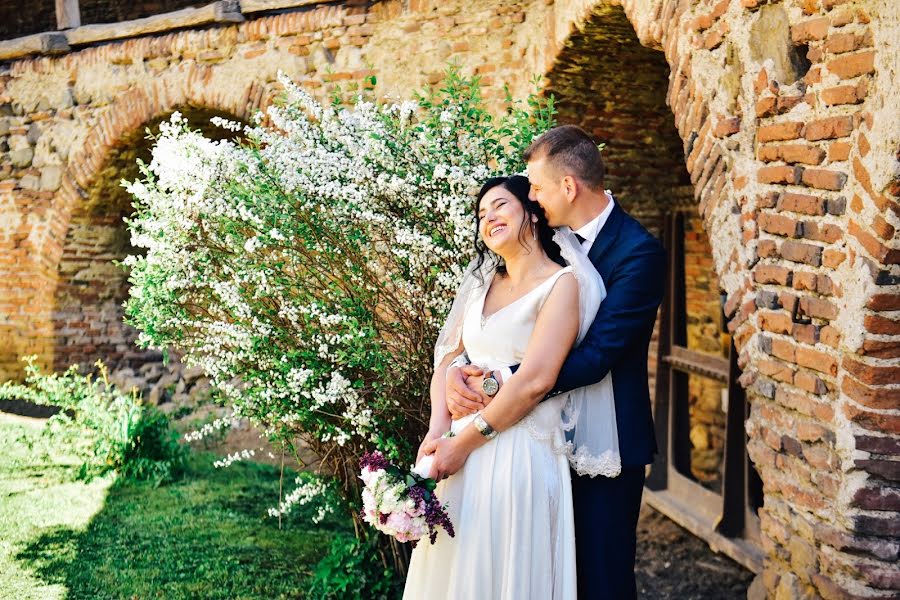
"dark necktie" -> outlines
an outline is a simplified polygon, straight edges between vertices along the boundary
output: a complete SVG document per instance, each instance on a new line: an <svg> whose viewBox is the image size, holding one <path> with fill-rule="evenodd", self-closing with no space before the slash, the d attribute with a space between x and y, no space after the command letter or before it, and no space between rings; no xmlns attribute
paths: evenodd
<svg viewBox="0 0 900 600"><path fill-rule="evenodd" d="M574 234L579 243L579 244L583 244L583 243L586 239L585 237L577 233Z"/></svg>

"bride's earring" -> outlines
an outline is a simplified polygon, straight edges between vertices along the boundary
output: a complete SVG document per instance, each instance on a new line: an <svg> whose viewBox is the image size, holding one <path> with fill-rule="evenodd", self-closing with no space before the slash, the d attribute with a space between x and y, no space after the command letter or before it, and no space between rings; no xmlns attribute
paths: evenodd
<svg viewBox="0 0 900 600"><path fill-rule="evenodd" d="M532 223L531 226L532 230L533 240L537 241L536 231L534 223Z"/></svg>

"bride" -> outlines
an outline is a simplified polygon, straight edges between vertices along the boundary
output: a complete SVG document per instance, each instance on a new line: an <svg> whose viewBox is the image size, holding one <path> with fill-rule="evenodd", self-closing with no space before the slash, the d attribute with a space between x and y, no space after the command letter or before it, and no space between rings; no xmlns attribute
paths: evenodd
<svg viewBox="0 0 900 600"><path fill-rule="evenodd" d="M492 178L484 184L477 198L477 257L468 268L435 349L435 370L431 384L431 426L419 450L419 459L429 455L435 462L431 475L439 480L436 494L446 504L457 536L439 535L436 544L420 543L413 552L403 596L407 599L576 599L575 540L569 466L581 474L616 476L620 470L611 379L539 402L553 386L565 357L590 326L605 292L600 276L577 247L578 242L567 227L555 232L548 226L541 207L528 198L529 182L524 176ZM503 391L479 413L452 422L445 401L445 376L452 359L465 352L474 364L495 370L521 363L519 370L503 384ZM492 370L483 383L486 393L497 392Z"/></svg>

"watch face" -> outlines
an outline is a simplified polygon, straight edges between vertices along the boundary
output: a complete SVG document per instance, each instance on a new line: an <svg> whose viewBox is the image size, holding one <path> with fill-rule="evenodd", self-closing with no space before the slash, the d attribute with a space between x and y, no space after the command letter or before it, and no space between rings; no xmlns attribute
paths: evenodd
<svg viewBox="0 0 900 600"><path fill-rule="evenodd" d="M490 396L494 396L499 390L499 385L495 378L488 378L483 381L483 390L486 395Z"/></svg>

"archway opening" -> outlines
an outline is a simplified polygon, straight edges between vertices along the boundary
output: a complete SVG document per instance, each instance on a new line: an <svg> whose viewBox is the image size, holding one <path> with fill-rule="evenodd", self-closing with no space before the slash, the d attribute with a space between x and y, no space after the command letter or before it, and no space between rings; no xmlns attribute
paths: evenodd
<svg viewBox="0 0 900 600"><path fill-rule="evenodd" d="M128 298L128 273L119 263L128 255L137 251L130 242L130 234L123 220L133 213L131 197L121 185L122 179L133 180L139 177L138 159L149 164L154 137L158 132L160 123L169 118L171 113L156 118L122 139L98 175L85 200L72 214L58 267L58 280L54 300L53 322L54 334L54 369L61 370L75 363L85 369L99 359L103 360L112 371L137 370L149 363L162 362L159 352L143 350L136 346L137 331L124 323L123 302ZM210 124L210 117L217 116L233 119L231 115L206 109L188 107L181 110L191 127L200 130L211 139L233 138L235 134Z"/></svg>
<svg viewBox="0 0 900 600"><path fill-rule="evenodd" d="M663 53L641 45L622 7L601 4L567 40L547 78L547 92L556 96L560 122L580 125L602 144L607 186L623 208L664 241L670 256L668 289L649 355L650 393L653 399L660 458L651 470L648 486L654 506L705 539L724 537L755 540L758 481L746 454L746 434L742 431L747 404L736 378L739 369L723 313L723 296L714 267L711 248L685 162L685 148L666 100L671 72ZM747 566L757 567L759 554L752 545L741 542L731 555Z"/></svg>

